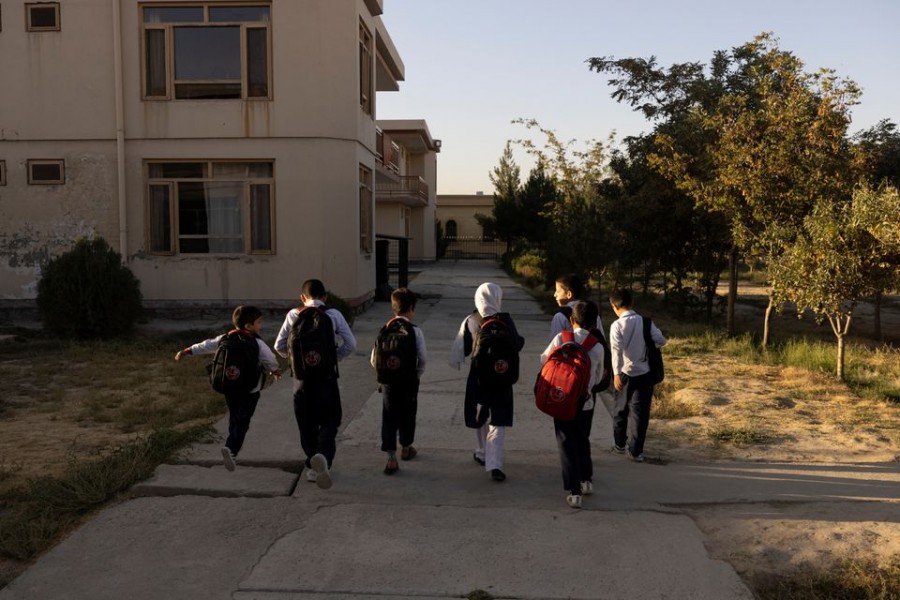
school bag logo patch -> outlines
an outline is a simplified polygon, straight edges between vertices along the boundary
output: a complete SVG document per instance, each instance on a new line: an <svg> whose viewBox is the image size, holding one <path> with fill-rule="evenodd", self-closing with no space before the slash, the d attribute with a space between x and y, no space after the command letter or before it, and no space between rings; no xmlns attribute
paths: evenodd
<svg viewBox="0 0 900 600"><path fill-rule="evenodd" d="M374 351L374 361L377 382L381 384L394 385L413 382L418 378L417 368L418 358L414 325L405 319L395 318L389 321L380 330L375 342Z"/></svg>
<svg viewBox="0 0 900 600"><path fill-rule="evenodd" d="M260 384L263 371L259 361L259 347L255 337L241 330L233 330L220 339L212 364L209 367L211 385L215 391L227 395L248 393Z"/></svg>
<svg viewBox="0 0 900 600"><path fill-rule="evenodd" d="M536 408L560 421L570 421L575 419L581 401L587 397L591 373L591 360L588 353L599 340L595 335L590 334L580 343L574 341L574 333L566 330L562 334L562 344L553 350L538 375L534 388Z"/></svg>
<svg viewBox="0 0 900 600"><path fill-rule="evenodd" d="M301 308L288 336L288 349L290 365L295 378L307 382L329 381L338 378L337 353L333 322L324 309L316 306L310 306Z"/></svg>
<svg viewBox="0 0 900 600"><path fill-rule="evenodd" d="M519 373L519 355L514 334L509 326L498 314L483 321L473 342L472 361L479 385L490 387L512 385L518 381Z"/></svg>

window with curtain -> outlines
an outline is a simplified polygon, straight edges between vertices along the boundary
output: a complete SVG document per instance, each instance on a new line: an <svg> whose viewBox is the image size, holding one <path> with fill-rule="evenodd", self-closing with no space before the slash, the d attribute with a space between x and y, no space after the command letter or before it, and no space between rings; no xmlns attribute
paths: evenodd
<svg viewBox="0 0 900 600"><path fill-rule="evenodd" d="M177 6L167 5L141 4L143 39L143 98L148 99L270 99L271 11L269 4L221 5L210 3L198 3Z"/></svg>
<svg viewBox="0 0 900 600"><path fill-rule="evenodd" d="M156 162L147 162L147 185L148 247L151 254L274 254L274 226L273 163L269 161L198 161Z"/></svg>

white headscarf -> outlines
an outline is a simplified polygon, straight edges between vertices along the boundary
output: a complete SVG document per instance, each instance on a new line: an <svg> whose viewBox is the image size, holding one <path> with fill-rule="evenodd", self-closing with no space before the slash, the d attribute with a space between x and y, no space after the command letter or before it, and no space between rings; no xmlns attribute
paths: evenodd
<svg viewBox="0 0 900 600"><path fill-rule="evenodd" d="M501 312L502 296L502 289L496 284L487 282L480 285L477 289L474 296L475 306L482 318ZM462 321L457 335L451 347L449 354L449 365L460 370L465 359L464 344L465 329L469 321L469 315Z"/></svg>

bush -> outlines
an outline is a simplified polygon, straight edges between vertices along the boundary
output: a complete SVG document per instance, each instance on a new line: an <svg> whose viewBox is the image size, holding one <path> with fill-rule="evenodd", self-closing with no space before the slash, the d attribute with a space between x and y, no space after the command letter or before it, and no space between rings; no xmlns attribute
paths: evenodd
<svg viewBox="0 0 900 600"><path fill-rule="evenodd" d="M354 319L354 311L348 302L333 292L327 291L327 296L326 303L327 307L336 309L343 315L349 326L352 327Z"/></svg>
<svg viewBox="0 0 900 600"><path fill-rule="evenodd" d="M43 269L43 275L38 285L37 302L45 328L54 334L66 337L89 338L117 336L130 330L141 314L141 295L139 282L130 270L121 263L121 255L114 251L104 239L96 236L90 239L83 238L78 240L73 249L49 261Z"/></svg>
<svg viewBox="0 0 900 600"><path fill-rule="evenodd" d="M514 273L526 280L530 285L535 286L541 285L545 280L544 260L539 254L532 252L527 252L517 257L513 258L511 265Z"/></svg>

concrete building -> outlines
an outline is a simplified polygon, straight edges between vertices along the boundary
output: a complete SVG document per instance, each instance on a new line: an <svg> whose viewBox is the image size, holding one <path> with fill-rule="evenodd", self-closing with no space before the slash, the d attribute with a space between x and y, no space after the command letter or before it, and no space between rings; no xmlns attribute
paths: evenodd
<svg viewBox="0 0 900 600"><path fill-rule="evenodd" d="M396 91L404 77L404 65L382 21L383 0L168 0L161 2L125 0L67 0L63 2L0 1L0 69L8 82L0 92L0 303L33 302L42 263L68 249L79 236L100 235L119 251L140 281L146 306L225 305L249 301L272 307L295 302L303 279L320 277L331 291L358 305L372 298L375 286L375 235L382 232L412 237L418 257L433 258L436 157L439 147L422 120L376 123L377 92Z"/></svg>

